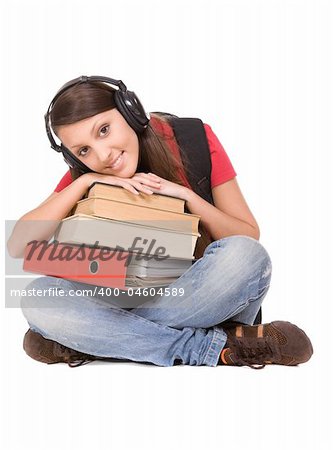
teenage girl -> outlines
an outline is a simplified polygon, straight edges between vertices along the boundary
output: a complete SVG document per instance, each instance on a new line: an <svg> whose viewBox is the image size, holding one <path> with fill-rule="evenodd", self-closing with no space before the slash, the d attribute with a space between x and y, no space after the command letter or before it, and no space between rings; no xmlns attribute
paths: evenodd
<svg viewBox="0 0 333 450"><path fill-rule="evenodd" d="M313 353L312 345L305 332L290 322L280 321L257 325L253 324L269 287L271 274L271 260L266 250L259 242L259 227L245 200L237 183L236 174L226 153L209 125L204 124L212 161L211 188L214 206L193 191L187 180L181 160L177 154L172 130L165 118L159 113L146 114L135 92L130 92L122 82L104 77L80 77L65 84L53 99L45 116L47 133L53 148L62 153L70 168L51 195L37 207L20 218L8 242L9 253L14 257L23 257L25 245L32 240L50 240L60 220L66 217L95 181L122 187L135 195L156 193L184 199L187 212L200 215L200 242L205 244L195 263L168 288L184 292L183 296L157 295L135 308L122 308L112 297L100 295L82 297L76 294L85 284L48 276L37 278L28 287L47 291L50 287L62 289L68 296L23 297L21 304L23 313L30 327L24 338L24 349L31 358L48 363L67 362L71 367L98 359L143 362L164 366L179 364L216 366L221 365L246 366L261 368L268 364L295 365L308 361ZM60 141L60 145L55 142L52 131Z"/></svg>

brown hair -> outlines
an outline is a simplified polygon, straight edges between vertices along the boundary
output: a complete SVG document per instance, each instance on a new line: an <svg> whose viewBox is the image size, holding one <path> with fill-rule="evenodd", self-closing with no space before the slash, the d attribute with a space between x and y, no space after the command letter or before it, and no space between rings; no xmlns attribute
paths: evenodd
<svg viewBox="0 0 333 450"><path fill-rule="evenodd" d="M60 126L74 123L116 107L114 96L115 89L101 82L85 82L73 86L60 95L53 105L50 115L50 122L54 133L58 136L58 131ZM174 139L156 130L149 123L145 131L141 134L137 134L139 143L139 160L137 172L151 172L176 184L185 185L179 176L179 171L184 171L185 164L187 174L189 169L189 163L188 159L178 160L173 154L168 146L168 141ZM196 248L200 248L198 257L200 257L204 248L212 239L200 223L199 228L202 237ZM151 117L159 121L167 122L167 119L158 113L150 113ZM71 174L73 181L82 174L75 169L70 169Z"/></svg>
<svg viewBox="0 0 333 450"><path fill-rule="evenodd" d="M101 82L75 84L72 88L67 89L55 102L51 111L50 120L53 131L57 135L60 126L74 123L116 107L114 96L115 89ZM181 170L182 164L170 151L166 142L169 138L155 130L149 123L147 129L141 134L137 134L139 143L139 162L137 172L151 172L175 183L184 185L178 175L178 170ZM71 174L73 179L79 178L80 174L77 170L71 168ZM151 117L164 121L167 120L156 113L151 113Z"/></svg>

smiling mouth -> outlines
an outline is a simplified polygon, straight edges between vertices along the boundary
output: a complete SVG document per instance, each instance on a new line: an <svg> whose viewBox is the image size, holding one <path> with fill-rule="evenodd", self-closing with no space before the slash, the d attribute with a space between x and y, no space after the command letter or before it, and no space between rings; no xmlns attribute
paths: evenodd
<svg viewBox="0 0 333 450"><path fill-rule="evenodd" d="M112 165L107 166L107 168L111 168L112 169L117 167L121 161L122 160L122 156L124 152L123 150Z"/></svg>

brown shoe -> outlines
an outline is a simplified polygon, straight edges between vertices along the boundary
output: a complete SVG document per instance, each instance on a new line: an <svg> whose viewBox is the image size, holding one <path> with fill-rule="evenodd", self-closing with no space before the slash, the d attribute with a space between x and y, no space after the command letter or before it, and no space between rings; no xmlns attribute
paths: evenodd
<svg viewBox="0 0 333 450"><path fill-rule="evenodd" d="M51 364L63 362L68 364L71 367L75 367L89 363L95 360L115 360L112 358L103 358L83 353L67 347L57 342L45 338L40 334L29 329L24 336L23 347L26 353L32 358L40 362Z"/></svg>
<svg viewBox="0 0 333 450"><path fill-rule="evenodd" d="M248 366L255 369L259 369L264 368L266 364L275 364L293 366L308 361L311 357L313 353L313 348L310 340L305 333L305 332L292 323L285 321L275 321L270 323L257 325L246 325L238 323L220 324L227 335L227 341L221 353L219 364L242 366Z"/></svg>

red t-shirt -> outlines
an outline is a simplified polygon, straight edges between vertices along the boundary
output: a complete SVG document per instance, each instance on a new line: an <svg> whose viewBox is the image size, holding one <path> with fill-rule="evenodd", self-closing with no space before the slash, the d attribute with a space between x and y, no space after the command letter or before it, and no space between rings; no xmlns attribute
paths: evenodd
<svg viewBox="0 0 333 450"><path fill-rule="evenodd" d="M233 178L237 175L225 150L210 126L204 123L204 127L209 147L212 167L211 174L211 188L218 186ZM72 183L70 171L68 170L55 188L54 192L59 192ZM157 127L161 131L168 136L173 136L173 131L171 126L165 124L160 121L157 122L155 118L151 118L151 120ZM170 147L172 152L179 158L179 151L177 145L170 140ZM183 173L179 174L187 187L191 188Z"/></svg>

